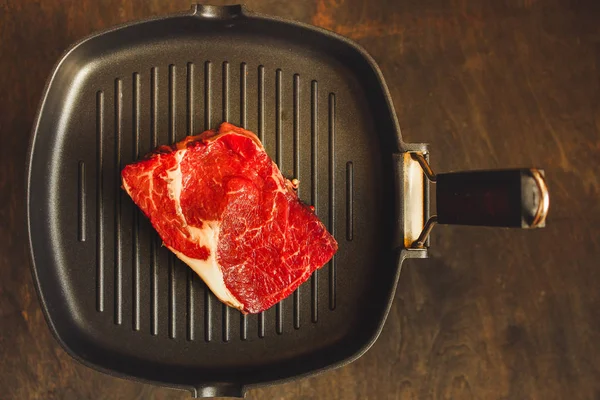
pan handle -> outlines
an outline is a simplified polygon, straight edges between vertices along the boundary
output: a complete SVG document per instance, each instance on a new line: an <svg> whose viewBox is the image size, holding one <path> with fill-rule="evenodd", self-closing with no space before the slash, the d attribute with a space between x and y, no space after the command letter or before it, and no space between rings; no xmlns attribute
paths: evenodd
<svg viewBox="0 0 600 400"><path fill-rule="evenodd" d="M445 224L500 227L533 228L543 227L549 210L549 194L543 170L534 168L456 172L435 174L422 153L414 152L410 156L420 164L426 177L431 181L436 183L436 193L437 213L428 220L418 238L411 247L416 248L423 248L431 230L436 223Z"/></svg>
<svg viewBox="0 0 600 400"><path fill-rule="evenodd" d="M191 389L192 398L198 399L205 398L223 397L238 398L244 398L246 390L241 384L225 383L216 383L214 384L209 384L199 385Z"/></svg>
<svg viewBox="0 0 600 400"><path fill-rule="evenodd" d="M216 19L223 20L236 18L244 15L247 11L244 6L240 4L228 5L221 5L193 4L192 7L192 14L196 16L201 18L212 19Z"/></svg>
<svg viewBox="0 0 600 400"><path fill-rule="evenodd" d="M528 228L535 228L544 226L549 206L549 196L543 170L531 168L529 169L515 169L484 171L470 171L438 174L436 184L436 194L438 223L444 224Z"/></svg>

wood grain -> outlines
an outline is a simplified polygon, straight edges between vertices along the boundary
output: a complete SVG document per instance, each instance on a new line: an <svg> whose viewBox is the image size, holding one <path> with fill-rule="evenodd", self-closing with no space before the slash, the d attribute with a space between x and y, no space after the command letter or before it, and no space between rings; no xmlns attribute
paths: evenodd
<svg viewBox="0 0 600 400"><path fill-rule="evenodd" d="M379 63L393 97L406 141L430 142L432 165L439 171L478 168L537 166L545 168L553 200L547 229L535 231L500 230L460 227L438 227L433 233L431 259L408 262L403 270L394 306L379 340L367 354L351 365L311 378L248 392L248 399L600 399L600 200L600 3L594 0L431 0L422 2L386 0L320 0L285 3L273 0L255 0L246 2L251 9L319 25L356 39ZM188 9L188 1L0 0L0 287L0 399L184 399L189 394L114 378L94 371L73 361L51 336L41 312L32 283L24 221L24 166L28 138L44 83L58 57L74 41L97 30L134 19Z"/></svg>

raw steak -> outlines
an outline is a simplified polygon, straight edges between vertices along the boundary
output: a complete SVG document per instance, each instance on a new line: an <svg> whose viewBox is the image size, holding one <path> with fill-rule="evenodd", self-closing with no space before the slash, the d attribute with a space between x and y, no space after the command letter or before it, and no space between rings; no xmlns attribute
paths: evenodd
<svg viewBox="0 0 600 400"><path fill-rule="evenodd" d="M167 247L196 272L221 301L246 313L257 313L267 309L289 295L316 270L328 262L337 250L337 243L311 209L300 201L290 181L284 178L275 163L270 159L258 138L251 132L224 122L217 131L211 130L184 140L172 146L161 146L145 159L125 167L122 172L123 188L147 216Z"/></svg>

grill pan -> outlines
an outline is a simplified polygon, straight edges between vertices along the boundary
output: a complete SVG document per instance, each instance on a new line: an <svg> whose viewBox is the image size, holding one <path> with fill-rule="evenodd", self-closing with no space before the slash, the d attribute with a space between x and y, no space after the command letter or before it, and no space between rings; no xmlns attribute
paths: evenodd
<svg viewBox="0 0 600 400"><path fill-rule="evenodd" d="M27 166L27 215L34 281L51 331L69 354L86 365L108 374L188 390L196 397L242 396L249 387L292 379L343 365L361 356L376 339L386 319L405 257L427 257L428 235L435 222L520 227L543 227L548 208L548 196L542 171L533 169L456 173L436 175L429 169L427 145L404 143L385 83L375 62L358 45L338 35L308 25L256 14L240 6L195 5L190 12L123 25L84 39L68 50L58 63L47 83L33 130ZM285 176L300 179L299 198L315 207L317 214L340 243L337 255L289 297L262 314L244 316L220 303L192 271L167 251L149 223L120 188L120 169L156 147L219 125L225 120L256 132ZM429 180L437 182L437 216L429 216Z"/></svg>

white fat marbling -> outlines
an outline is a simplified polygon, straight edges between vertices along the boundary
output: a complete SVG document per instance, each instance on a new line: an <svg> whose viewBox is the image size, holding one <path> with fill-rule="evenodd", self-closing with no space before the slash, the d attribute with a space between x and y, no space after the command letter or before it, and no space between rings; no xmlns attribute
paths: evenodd
<svg viewBox="0 0 600 400"><path fill-rule="evenodd" d="M180 259L195 271L207 285L214 294L223 302L232 307L243 310L243 304L237 300L225 285L221 268L216 259L217 248L219 232L219 224L215 221L204 221L202 228L193 227L188 225L188 230L193 240L208 248L210 254L207 260L200 260L189 257L174 249L168 247Z"/></svg>

